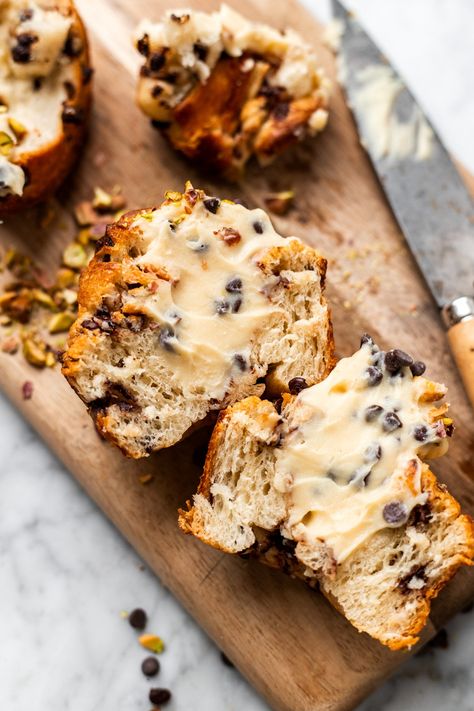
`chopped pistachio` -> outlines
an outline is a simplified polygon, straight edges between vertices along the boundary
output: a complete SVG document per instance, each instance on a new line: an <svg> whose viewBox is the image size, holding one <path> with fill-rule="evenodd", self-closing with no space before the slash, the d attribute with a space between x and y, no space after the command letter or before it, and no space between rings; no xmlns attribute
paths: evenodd
<svg viewBox="0 0 474 711"><path fill-rule="evenodd" d="M87 265L88 259L87 255L84 249L80 244L76 243L70 243L66 248L63 253L63 263L68 267L72 269L80 269Z"/></svg>
<svg viewBox="0 0 474 711"><path fill-rule="evenodd" d="M167 191L165 194L165 199L169 200L173 202L180 202L182 199L182 194L176 191Z"/></svg>
<svg viewBox="0 0 474 711"><path fill-rule="evenodd" d="M77 222L80 227L87 227L93 224L97 220L97 215L90 201L84 201L77 204L74 208L74 215Z"/></svg>
<svg viewBox="0 0 474 711"><path fill-rule="evenodd" d="M76 238L77 242L83 246L86 247L89 243L91 239L91 232L89 228L84 228L79 231L79 232Z"/></svg>
<svg viewBox="0 0 474 711"><path fill-rule="evenodd" d="M58 287L63 289L74 285L76 277L76 272L71 269L67 268L60 268L57 273L57 282L56 284Z"/></svg>
<svg viewBox="0 0 474 711"><path fill-rule="evenodd" d="M148 221L152 221L153 217L153 212L144 212L146 213L142 213L141 216L142 218Z"/></svg>
<svg viewBox="0 0 474 711"><path fill-rule="evenodd" d="M77 292L72 289L64 289L61 295L64 302L71 306L77 303Z"/></svg>
<svg viewBox="0 0 474 711"><path fill-rule="evenodd" d="M8 124L10 128L13 132L18 141L22 140L26 136L28 132L26 127L19 121L9 116L8 120Z"/></svg>
<svg viewBox="0 0 474 711"><path fill-rule="evenodd" d="M11 318L7 315L0 315L0 326L5 327L11 326L12 322Z"/></svg>
<svg viewBox="0 0 474 711"><path fill-rule="evenodd" d="M92 203L93 208L98 209L110 208L112 203L112 196L101 188L97 186L94 190L94 197Z"/></svg>
<svg viewBox="0 0 474 711"><path fill-rule="evenodd" d="M46 353L44 344L37 344L34 340L30 338L26 338L23 343L23 354L26 360L32 365L40 368L45 367L46 363Z"/></svg>
<svg viewBox="0 0 474 711"><path fill-rule="evenodd" d="M14 336L10 336L3 340L0 347L2 352L9 354L14 354L18 351L20 344L18 338Z"/></svg>
<svg viewBox="0 0 474 711"><path fill-rule="evenodd" d="M164 649L164 644L163 640L159 637L155 635L149 634L144 634L139 637L139 643L146 649L156 654L161 654Z"/></svg>
<svg viewBox="0 0 474 711"><path fill-rule="evenodd" d="M290 190L268 195L265 199L265 203L268 209L275 214L280 215L286 215L290 208L291 208L294 197L294 192Z"/></svg>
<svg viewBox="0 0 474 711"><path fill-rule="evenodd" d="M13 140L5 131L0 131L0 154L6 156L10 154L15 142Z"/></svg>
<svg viewBox="0 0 474 711"><path fill-rule="evenodd" d="M0 105L0 114L3 114L8 112L8 106L2 103Z"/></svg>
<svg viewBox="0 0 474 711"><path fill-rule="evenodd" d="M75 315L67 311L58 313L52 316L48 324L48 331L52 334L68 331L71 326L75 320Z"/></svg>
<svg viewBox="0 0 474 711"><path fill-rule="evenodd" d="M139 480L140 484L145 485L149 484L150 483L154 480L154 478L153 474L144 474L139 476Z"/></svg>
<svg viewBox="0 0 474 711"><path fill-rule="evenodd" d="M46 353L45 363L46 367L50 368L54 367L56 363L56 359L54 354L51 350Z"/></svg>
<svg viewBox="0 0 474 711"><path fill-rule="evenodd" d="M56 310L56 305L54 301L50 295L46 292L38 288L34 288L32 291L32 296L34 301L40 305L44 307L49 309Z"/></svg>

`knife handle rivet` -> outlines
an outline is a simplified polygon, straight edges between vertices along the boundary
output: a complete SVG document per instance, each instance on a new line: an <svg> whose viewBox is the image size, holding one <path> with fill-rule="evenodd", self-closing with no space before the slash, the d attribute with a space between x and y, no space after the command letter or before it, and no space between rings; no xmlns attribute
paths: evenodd
<svg viewBox="0 0 474 711"><path fill-rule="evenodd" d="M455 299L444 307L442 311L443 319L445 324L449 328L461 322L467 321L474 318L474 297L461 296Z"/></svg>

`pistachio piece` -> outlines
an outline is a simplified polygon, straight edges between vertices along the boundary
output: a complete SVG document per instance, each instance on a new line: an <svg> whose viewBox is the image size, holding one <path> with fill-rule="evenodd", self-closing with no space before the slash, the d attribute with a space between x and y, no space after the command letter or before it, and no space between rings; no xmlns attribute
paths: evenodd
<svg viewBox="0 0 474 711"><path fill-rule="evenodd" d="M44 344L36 343L32 338L26 338L23 343L23 354L28 363L39 368L45 367L46 363L46 349Z"/></svg>
<svg viewBox="0 0 474 711"><path fill-rule="evenodd" d="M92 208L99 210L110 209L112 204L112 196L100 187L96 187L94 190L94 197L92 203Z"/></svg>
<svg viewBox="0 0 474 711"><path fill-rule="evenodd" d="M65 311L54 315L51 318L48 325L48 329L49 333L53 334L68 331L71 326L75 320L75 315L67 311Z"/></svg>
<svg viewBox="0 0 474 711"><path fill-rule="evenodd" d="M77 222L80 227L88 227L92 225L97 219L97 215L90 201L83 201L74 206L74 216Z"/></svg>
<svg viewBox="0 0 474 711"><path fill-rule="evenodd" d="M8 156L11 152L11 151L14 146L14 142L12 138L5 131L0 131L0 154L4 156Z"/></svg>
<svg viewBox="0 0 474 711"><path fill-rule="evenodd" d="M79 232L76 238L77 242L80 244L85 247L88 246L91 240L91 230L88 228L84 228L79 231Z"/></svg>
<svg viewBox="0 0 474 711"><path fill-rule="evenodd" d="M46 353L45 363L46 367L50 368L54 367L56 363L56 359L54 354L51 350Z"/></svg>
<svg viewBox="0 0 474 711"><path fill-rule="evenodd" d="M57 281L56 286L62 289L69 287L75 284L76 274L72 269L66 268L60 268L57 273Z"/></svg>
<svg viewBox="0 0 474 711"><path fill-rule="evenodd" d="M18 141L20 141L26 136L28 132L26 127L22 123L16 119L9 117L8 120L8 124L10 128L13 132Z"/></svg>
<svg viewBox="0 0 474 711"><path fill-rule="evenodd" d="M73 269L80 269L87 265L88 260L87 255L84 249L80 244L74 242L67 246L63 253L63 261L64 265Z"/></svg>
<svg viewBox="0 0 474 711"><path fill-rule="evenodd" d="M281 216L287 214L292 205L294 197L294 192L290 190L288 191L284 191L268 195L265 199L265 203L268 209L273 213Z"/></svg>
<svg viewBox="0 0 474 711"><path fill-rule="evenodd" d="M34 288L31 293L33 300L41 306L52 310L56 310L56 305L54 301L50 295L46 292L38 288Z"/></svg>
<svg viewBox="0 0 474 711"><path fill-rule="evenodd" d="M149 634L144 634L139 637L139 643L146 649L156 654L161 654L164 649L164 644L163 640L159 637L155 635Z"/></svg>
<svg viewBox="0 0 474 711"><path fill-rule="evenodd" d="M72 289L64 289L61 294L62 300L70 306L74 306L77 302L77 292Z"/></svg>
<svg viewBox="0 0 474 711"><path fill-rule="evenodd" d="M169 191L165 192L165 198L166 200L170 200L172 202L181 202L182 198L182 194L176 191Z"/></svg>

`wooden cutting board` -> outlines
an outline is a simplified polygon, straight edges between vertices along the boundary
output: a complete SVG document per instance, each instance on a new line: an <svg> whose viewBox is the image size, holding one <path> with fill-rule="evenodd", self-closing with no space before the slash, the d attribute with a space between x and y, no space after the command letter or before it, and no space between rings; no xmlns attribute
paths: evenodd
<svg viewBox="0 0 474 711"><path fill-rule="evenodd" d="M341 356L356 350L361 332L370 331L383 347L398 346L429 362L429 375L448 383L457 430L449 455L434 468L469 512L474 513L473 451L474 437L471 412L452 363L438 315L359 143L350 115L339 90L335 91L329 128L312 144L299 147L266 171L252 170L239 186L221 185L202 175L173 153L133 104L135 74L139 62L129 36L143 14L158 17L172 3L165 0L77 0L89 29L95 67L95 106L89 142L74 177L61 193L56 220L46 229L38 228L34 213L8 221L0 227L1 245L13 245L56 269L61 250L74 236L70 207L81 199L88 199L94 186L121 185L131 208L159 204L165 189L181 189L186 178L218 195L243 198L252 206L263 206L263 197L272 190L294 189L297 207L286 218L275 218L276 228L283 234L295 234L319 248L329 258L328 293L332 305L338 352ZM36 371L19 358L0 353L0 386L144 559L275 710L286 711L350 710L408 656L390 652L368 637L357 633L320 595L256 563L233 558L213 550L178 532L176 511L194 491L200 474L192 456L208 435L203 431L180 445L142 462L129 461L98 438L83 406L57 370ZM334 58L321 42L321 27L296 2L285 0L241 0L232 4L248 16L269 22L279 28L293 26L315 45L330 75L335 75ZM474 574L463 570L435 604L426 639L474 595ZM34 381L33 399L24 402L20 388L26 379ZM146 487L138 484L138 474L155 473L154 483ZM206 10L217 7L217 1L190 2Z"/></svg>

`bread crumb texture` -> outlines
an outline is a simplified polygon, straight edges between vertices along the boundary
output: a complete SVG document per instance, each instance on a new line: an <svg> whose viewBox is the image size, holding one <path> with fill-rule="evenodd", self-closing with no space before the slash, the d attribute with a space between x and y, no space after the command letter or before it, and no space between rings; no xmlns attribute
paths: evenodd
<svg viewBox="0 0 474 711"><path fill-rule="evenodd" d="M250 157L254 154L262 165L269 162L288 145L321 132L327 123L330 83L319 65L313 49L293 30L278 31L266 25L252 22L223 4L219 10L210 14L191 10L169 10L160 22L142 21L136 33L136 47L146 60L140 71L137 95L139 106L168 137L175 147L204 166L220 170L232 177L239 174Z"/></svg>
<svg viewBox="0 0 474 711"><path fill-rule="evenodd" d="M209 196L188 184L184 193L168 192L161 207L129 213L107 229L96 256L81 277L78 319L72 329L64 362L64 373L89 408L101 433L115 442L129 455L137 458L178 441L209 414L247 396L267 390L280 393L295 376L303 375L309 385L321 380L333 366L333 339L327 304L323 293L326 262L317 252L294 237L285 239L276 233L267 214L262 209L250 210L233 202Z"/></svg>

